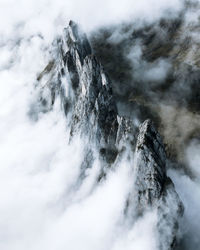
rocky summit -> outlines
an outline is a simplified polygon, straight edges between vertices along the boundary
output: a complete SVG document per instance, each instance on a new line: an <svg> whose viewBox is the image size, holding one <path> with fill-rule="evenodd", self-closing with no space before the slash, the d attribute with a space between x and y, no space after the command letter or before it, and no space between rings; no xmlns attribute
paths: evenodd
<svg viewBox="0 0 200 250"><path fill-rule="evenodd" d="M134 161L129 161L134 173L133 183L127 203L126 214L132 214L134 218L133 223L148 210L156 209L158 218L157 225L157 231L159 242L159 249L164 250L174 249L178 241L177 235L179 218L183 215L183 205L176 191L171 179L167 175L166 170L168 161L162 139L151 120L146 120L138 127L133 120L127 117L120 116L118 112L115 97L112 91L112 84L101 63L93 53L91 46L86 36L75 22L70 21L69 25L64 31L64 35L56 43L57 48L56 55L52 61L38 77L40 107L40 111L45 112L53 107L56 98L60 98L68 126L70 127L70 143L74 137L79 136L86 141L84 160L82 164L83 173L81 178L84 179L84 171L92 165L94 151L96 152L102 164L102 173L97 180L99 181L106 176L106 169L116 167L116 163L123 159L123 155L129 155L129 158L134 158ZM41 89L40 83L43 81L44 75L47 80Z"/></svg>

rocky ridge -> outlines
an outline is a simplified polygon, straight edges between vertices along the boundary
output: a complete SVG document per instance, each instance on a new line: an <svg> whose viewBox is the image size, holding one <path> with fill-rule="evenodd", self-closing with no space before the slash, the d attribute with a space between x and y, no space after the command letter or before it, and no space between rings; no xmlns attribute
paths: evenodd
<svg viewBox="0 0 200 250"><path fill-rule="evenodd" d="M40 92L40 102L45 112L52 108L55 98L59 97L63 105L63 109L68 119L70 128L70 141L78 134L86 138L88 142L85 152L85 156L83 164L83 177L84 175L84 170L90 166L93 159L93 148L96 148L102 161L103 166L108 168L115 163L116 159L119 159L123 153L129 150L129 154L137 158L133 167L134 171L133 191L128 203L129 209L134 209L139 216L152 207L158 209L158 221L159 249L174 249L177 240L176 236L178 228L178 220L183 211L181 202L171 180L166 174L166 170L167 158L161 137L150 120L146 120L139 128L139 132L133 121L125 117L119 116L116 105L112 89L111 83L101 64L95 56L85 34L80 29L73 21L70 21L68 28L64 30L64 34L63 38L58 40L57 44L58 48L58 57L53 61L49 71L43 71L44 75L49 74L47 82ZM39 74L38 81L42 81L43 75Z"/></svg>

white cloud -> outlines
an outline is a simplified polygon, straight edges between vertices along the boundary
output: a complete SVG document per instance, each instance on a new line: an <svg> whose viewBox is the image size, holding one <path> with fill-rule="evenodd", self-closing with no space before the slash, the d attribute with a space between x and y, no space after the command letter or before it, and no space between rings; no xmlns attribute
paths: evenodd
<svg viewBox="0 0 200 250"><path fill-rule="evenodd" d="M181 8L181 3L177 0L163 1L157 0L125 1L104 0L100 1L60 0L18 0L0 0L0 120L0 208L0 249L7 250L42 250L46 249L59 250L65 249L74 250L105 250L109 249L118 250L126 249L145 250L155 249L154 228L156 219L154 214L148 214L129 230L122 225L123 211L125 201L132 178L126 165L122 165L116 172L111 172L106 181L98 186L92 191L99 169L98 161L95 161L94 166L89 172L84 184L77 192L73 189L80 172L80 162L82 158L82 142L77 139L72 146L68 146L66 123L58 103L56 103L54 110L46 114L40 115L40 119L36 122L31 121L27 114L31 103L34 98L34 85L37 73L43 69L49 59L48 52L43 49L49 45L56 34L60 33L70 19L80 22L83 27L89 31L100 25L116 23L129 18L151 21L161 16L171 6L175 12ZM127 235L121 234L122 230L127 230Z"/></svg>
<svg viewBox="0 0 200 250"><path fill-rule="evenodd" d="M193 172L196 177L199 178L200 178L200 146L199 141L195 140L193 140L187 148L186 150L186 154L187 158L190 168Z"/></svg>
<svg viewBox="0 0 200 250"><path fill-rule="evenodd" d="M133 1L127 0L122 1L106 0L99 1L87 0L82 1L80 0L59 0L55 1L51 0L19 0L17 4L14 0L5 1L1 0L0 3L0 31L8 35L14 32L15 29L21 25L25 35L32 35L30 34L41 32L44 37L52 40L52 36L58 32L61 32L62 28L67 25L67 22L71 19L73 19L81 24L86 30L90 30L100 25L106 25L112 23L118 23L123 20L132 19L140 19L148 21L152 21L157 19L164 13L169 16L169 12L165 13L169 9L174 13L182 8L182 1L178 0L161 0L142 0L138 1L134 0Z"/></svg>
<svg viewBox="0 0 200 250"><path fill-rule="evenodd" d="M184 250L188 250L199 249L200 243L200 227L198 217L199 219L200 203L200 184L199 180L193 180L187 176L176 171L170 171L169 173L173 180L175 184L176 189L184 205L184 215L180 225L180 228L182 232L182 249ZM200 177L199 175L198 178Z"/></svg>

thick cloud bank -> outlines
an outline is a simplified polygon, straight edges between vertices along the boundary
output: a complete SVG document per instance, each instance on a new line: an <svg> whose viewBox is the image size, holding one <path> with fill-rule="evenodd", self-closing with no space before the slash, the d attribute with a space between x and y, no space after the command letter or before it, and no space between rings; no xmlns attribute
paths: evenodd
<svg viewBox="0 0 200 250"><path fill-rule="evenodd" d="M156 22L163 16L173 19L179 16L183 6L182 1L174 0L162 0L120 1L65 0L52 1L42 0L38 1L30 0L0 0L0 152L0 250L42 250L46 249L53 250L108 250L157 250L158 241L155 231L157 220L156 211L151 211L143 216L131 227L124 222L123 211L133 178L132 170L128 166L125 161L114 170L108 171L106 180L97 185L96 180L100 170L98 159L94 161L92 168L88 170L84 184L80 185L79 178L81 171L80 167L83 156L84 141L77 137L69 147L68 142L69 132L58 100L50 112L39 114L36 120L30 118L30 111L37 98L35 87L37 77L51 59L50 49L54 38L59 34L71 18L78 21L86 31L91 32L102 26L110 27L125 22L136 22L138 29ZM180 229L181 249L191 250L200 249L200 228L198 222L200 206L200 168L199 164L200 146L199 142L195 136L195 140L191 140L185 149L186 161L189 176L184 171L171 169L170 174L185 207L185 212ZM127 59L131 66L125 77L134 74L137 79L145 84L147 80L151 84L146 88L151 92L152 88L159 85L168 78L173 66L170 60L162 58L156 61L150 62L142 57L141 46L141 41L128 47ZM159 109L164 127L169 129L164 130L167 135L172 129L174 119L167 115L165 107L160 105ZM199 116L190 116L190 111L183 107L183 121L187 120L192 117L196 130ZM118 30L111 35L112 42L120 46L120 39L124 40L130 35L125 32L124 37L117 35ZM131 114L138 118L140 115L136 107ZM172 112L176 115L180 109L175 106ZM109 61L111 67L116 67L112 62L112 56ZM178 127L181 119L176 118ZM126 92L126 88L122 89L122 93Z"/></svg>

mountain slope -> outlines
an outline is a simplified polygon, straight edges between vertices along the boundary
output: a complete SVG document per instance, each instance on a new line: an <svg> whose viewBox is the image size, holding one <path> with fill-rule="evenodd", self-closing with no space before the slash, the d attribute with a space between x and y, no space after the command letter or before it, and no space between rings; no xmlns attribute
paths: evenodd
<svg viewBox="0 0 200 250"><path fill-rule="evenodd" d="M129 164L133 164L132 168L134 175L132 186L125 210L124 216L130 216L132 223L136 222L138 217L150 210L155 209L158 217L156 230L158 235L158 245L159 249L174 249L177 241L176 236L178 228L178 221L183 212L183 206L175 190L173 183L166 174L166 169L167 159L163 143L159 134L150 120L146 120L141 126L139 130L132 120L128 118L120 116L118 113L110 81L103 68L94 55L86 36L74 22L70 21L69 26L65 31L62 39L58 40L58 52L57 56L54 60L54 65L45 76L49 74L49 79L40 93L41 107L41 111L49 111L54 103L56 98L60 98L67 123L70 128L70 143L78 136L85 139L86 143L84 150L84 159L82 163L82 173L80 177L83 184L87 169L92 167L93 160L96 152L101 163L101 169L100 174L97 178L97 182L102 181L106 178L109 169L115 169L117 163L121 165L125 156L129 158ZM40 74L38 81L42 82L43 76Z"/></svg>

